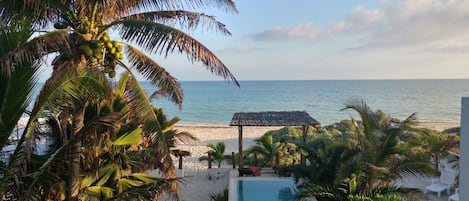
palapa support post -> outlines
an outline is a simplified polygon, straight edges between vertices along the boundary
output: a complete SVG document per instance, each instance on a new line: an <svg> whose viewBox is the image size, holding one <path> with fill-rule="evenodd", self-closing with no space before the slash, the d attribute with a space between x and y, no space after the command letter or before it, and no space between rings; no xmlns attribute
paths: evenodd
<svg viewBox="0 0 469 201"><path fill-rule="evenodd" d="M303 134L302 139L303 137L303 143L305 144L306 142L308 127L307 125L303 125ZM302 165L306 165L306 161L305 157L303 153L301 153L301 159L300 164Z"/></svg>
<svg viewBox="0 0 469 201"><path fill-rule="evenodd" d="M212 161L211 156L211 152L210 151L206 153L208 153L208 168L211 169L212 167Z"/></svg>
<svg viewBox="0 0 469 201"><path fill-rule="evenodd" d="M238 126L239 137L238 138L239 142L238 140L239 154L239 168L243 168L244 167L243 158L243 152L242 154L243 150L243 128L242 126Z"/></svg>
<svg viewBox="0 0 469 201"><path fill-rule="evenodd" d="M279 160L279 153L277 152L275 156L276 156L275 161L275 165L277 165L278 166L280 161Z"/></svg>
<svg viewBox="0 0 469 201"><path fill-rule="evenodd" d="M183 162L183 156L181 155L179 155L179 164L178 169L182 169L183 168L183 164L182 166Z"/></svg>
<svg viewBox="0 0 469 201"><path fill-rule="evenodd" d="M254 166L258 166L258 162L257 153L254 153Z"/></svg>
<svg viewBox="0 0 469 201"><path fill-rule="evenodd" d="M232 167L234 170L236 165L235 160L235 152L232 152Z"/></svg>

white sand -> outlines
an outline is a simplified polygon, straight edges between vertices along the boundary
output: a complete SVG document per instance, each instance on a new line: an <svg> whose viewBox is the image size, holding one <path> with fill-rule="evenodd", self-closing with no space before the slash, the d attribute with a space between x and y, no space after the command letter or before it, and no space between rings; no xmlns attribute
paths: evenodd
<svg viewBox="0 0 469 201"><path fill-rule="evenodd" d="M187 131L201 140L184 144L178 144L176 148L191 152L191 156L183 158L183 166L184 176L187 176L180 185L179 189L181 201L209 201L209 193L218 193L228 186L229 178L228 173L232 166L225 164L222 165L222 169L218 169L215 163L212 164L213 169L207 171L207 161L198 162L198 158L206 154L209 149L206 145L210 143L217 143L224 140L226 147L226 154L233 152L238 152L238 128L228 126L185 125L175 127L180 131ZM280 129L282 127L243 127L243 147L246 149L254 145L254 140L259 138L267 131ZM416 126L438 130L442 130L459 126L459 122L422 122ZM174 157L174 164L177 168L178 160ZM178 170L178 176L182 176L181 170Z"/></svg>

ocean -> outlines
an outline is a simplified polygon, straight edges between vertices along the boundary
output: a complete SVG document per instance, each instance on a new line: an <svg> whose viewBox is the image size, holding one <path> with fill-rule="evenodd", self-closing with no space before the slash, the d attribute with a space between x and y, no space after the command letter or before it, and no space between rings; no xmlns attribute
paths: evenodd
<svg viewBox="0 0 469 201"><path fill-rule="evenodd" d="M341 111L346 103L363 100L374 110L381 110L396 118L403 119L415 112L420 121L447 121L456 122L460 120L461 97L469 95L469 80L463 79L448 80L443 78L433 80L313 80L291 81L240 81L240 88L233 83L222 81L181 81L184 92L184 102L181 108L164 98L154 99L152 104L165 110L168 117L178 116L183 124L228 125L234 112L285 111L306 111L323 125L328 125L345 119L358 118L357 114L351 110ZM141 82L145 89L149 92L156 90L147 82Z"/></svg>

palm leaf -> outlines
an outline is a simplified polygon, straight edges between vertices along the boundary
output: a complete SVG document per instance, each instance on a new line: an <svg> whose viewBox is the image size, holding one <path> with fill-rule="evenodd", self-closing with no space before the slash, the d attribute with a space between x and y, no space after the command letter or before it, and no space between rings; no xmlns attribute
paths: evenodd
<svg viewBox="0 0 469 201"><path fill-rule="evenodd" d="M229 12L237 12L235 4L232 0L133 0L138 2L138 7L144 10L151 8L157 8L158 10L169 9L174 9L189 8L190 10L194 9L213 8L213 7L217 8L221 8Z"/></svg>
<svg viewBox="0 0 469 201"><path fill-rule="evenodd" d="M101 198L101 197L108 198L112 198L114 195L114 189L109 187L101 186L89 186L91 187L87 187L85 193L94 196L92 197Z"/></svg>
<svg viewBox="0 0 469 201"><path fill-rule="evenodd" d="M181 106L183 99L183 94L182 89L180 85L175 78L171 75L162 67L142 52L135 48L129 45L126 46L126 51L129 56L129 63L134 67L148 80L154 85L159 88L163 95L172 98L170 99Z"/></svg>
<svg viewBox="0 0 469 201"><path fill-rule="evenodd" d="M9 69L10 75L5 71L0 71L0 145L5 145L6 141L16 125L19 119L23 114L30 103L32 99L32 90L36 84L37 80L39 66L38 63L25 63L18 62L13 66L2 66L2 68ZM4 55L9 54L9 52L26 42L31 35L30 24L19 22L17 24L13 24L9 27L0 28L0 44L3 44L0 48L0 55Z"/></svg>
<svg viewBox="0 0 469 201"><path fill-rule="evenodd" d="M127 134L125 134L119 137L118 139L114 140L113 145L117 146L122 145L129 145L136 144L141 141L142 137L142 130L139 128L138 128Z"/></svg>
<svg viewBox="0 0 469 201"><path fill-rule="evenodd" d="M127 80L127 89L129 92L129 100L131 104L132 111L136 114L138 114L138 118L145 123L142 128L145 137L149 137L150 142L149 142L154 150L152 150L155 154L152 156L156 157L155 161L161 162L160 169L168 179L176 178L176 174L168 145L166 143L166 139L163 133L161 133L162 129L161 125L160 125L156 114L152 105L144 91L139 83L134 76L124 76ZM177 188L176 184L173 184L172 189L173 192L177 192ZM128 71L123 74L132 74Z"/></svg>
<svg viewBox="0 0 469 201"><path fill-rule="evenodd" d="M341 110L341 111L349 109L353 109L354 110L360 115L361 119L364 128L364 132L365 137L369 140L373 138L374 131L377 129L378 124L373 113L373 112L363 100L359 101L355 100L357 101L350 101L350 103L346 104L346 107Z"/></svg>
<svg viewBox="0 0 469 201"><path fill-rule="evenodd" d="M164 11L145 12L132 15L126 17L123 19L129 20L133 19L138 20L152 21L168 25L174 25L175 23L179 24L183 27L189 29L194 29L199 27L199 25L205 26L209 29L213 28L223 34L228 35L232 35L226 28L224 24L216 20L214 16L210 16L203 13L190 12L181 10L170 10L172 11L162 10Z"/></svg>
<svg viewBox="0 0 469 201"><path fill-rule="evenodd" d="M144 183L140 181L131 179L124 178L120 178L117 185L118 187L118 192L122 192L132 187L135 187L142 186Z"/></svg>
<svg viewBox="0 0 469 201"><path fill-rule="evenodd" d="M66 52L70 53L70 42L68 37L67 32L61 31L55 31L39 36L38 36L22 45L9 52L8 54L3 55L0 59L0 65L2 73L9 75L11 70L8 67L20 62L32 63L37 60L41 58L45 55L55 52Z"/></svg>
<svg viewBox="0 0 469 201"><path fill-rule="evenodd" d="M136 178L146 183L151 183L159 181L163 180L161 178L157 178L149 175L150 174L144 173L132 173L131 176Z"/></svg>
<svg viewBox="0 0 469 201"><path fill-rule="evenodd" d="M167 55L176 49L181 53L185 53L191 62L200 62L211 72L228 80L233 80L239 87L239 84L229 70L221 61L218 57L202 44L190 36L172 27L163 24L138 20L123 20L116 23L118 26L117 28L123 39L133 42L142 47L146 50L152 52Z"/></svg>

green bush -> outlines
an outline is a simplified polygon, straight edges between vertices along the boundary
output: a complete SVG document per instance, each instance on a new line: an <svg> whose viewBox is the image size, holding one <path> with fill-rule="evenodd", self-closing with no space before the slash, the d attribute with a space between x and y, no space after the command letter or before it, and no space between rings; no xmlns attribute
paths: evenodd
<svg viewBox="0 0 469 201"><path fill-rule="evenodd" d="M223 191L216 193L211 193L210 196L210 201L228 201L229 193L228 189L225 188Z"/></svg>
<svg viewBox="0 0 469 201"><path fill-rule="evenodd" d="M348 197L348 201L403 201L405 200L401 197L397 195L393 194L394 195L376 195L373 197L366 197L355 195L349 195Z"/></svg>

